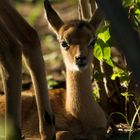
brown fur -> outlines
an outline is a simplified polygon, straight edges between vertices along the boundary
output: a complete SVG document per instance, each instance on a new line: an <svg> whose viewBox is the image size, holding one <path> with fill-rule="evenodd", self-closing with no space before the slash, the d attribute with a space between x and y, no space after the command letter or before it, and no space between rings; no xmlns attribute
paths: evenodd
<svg viewBox="0 0 140 140"><path fill-rule="evenodd" d="M76 21L64 24L49 4L50 3L46 0L45 6L46 8L48 20L57 35L58 39L60 43L64 40L69 43L69 47L66 51L61 46L61 49L66 67L66 72L67 90L65 94L61 91L53 92L49 93L49 97L51 102L52 109L55 116L55 124L57 132L56 137L57 140L71 140L78 139L97 140L102 140L106 126L106 119L103 111L99 105L95 101L92 94L91 79L92 60L93 56L92 51L93 51L90 45L91 41L95 41L95 30L97 26L92 26L100 23L96 21L93 25L92 22ZM49 101L45 102L48 98L46 95L47 90L46 89L45 81L42 77L46 77L41 73L45 71L38 70L38 66L35 64L40 60L33 60L39 57L32 57L35 56L39 56L38 49L32 56L32 52L35 48L31 51L28 47L24 49L23 45L29 44L30 49L31 45L30 39L21 40L26 33L27 30L22 35L22 31L19 27L15 29L9 32L13 32L15 36L19 35L21 37L17 38L22 45L23 52L26 58L27 58L27 62L30 67L31 74L32 76L35 89L35 97L32 91L23 94L22 124L23 132L27 137L39 137L38 130L38 119L36 106L34 98L36 97L39 112L42 111L39 116L40 122L45 120L43 116L46 110L51 113L49 106ZM42 125L41 131L42 136L42 140L51 140L52 136L52 127ZM86 66L81 68L76 63L76 58L83 56L86 58ZM3 107L5 103L4 97L1 97L0 99L1 117L4 113ZM41 75L41 79L40 81L36 82L37 80L35 76L38 76ZM17 18L22 25L21 19L18 14ZM26 23L25 25L29 30L30 28ZM47 128L47 133L49 137L45 137ZM14 24L9 20L12 26L12 28ZM92 18L97 20L99 18ZM35 71L32 70L32 66L33 67ZM37 45L41 45L38 42ZM4 19L4 16L1 18ZM34 34L34 30L32 30ZM17 75L15 74L13 77ZM45 105L42 107L41 105ZM46 122L42 122L43 124ZM43 128L46 130L42 130Z"/></svg>
<svg viewBox="0 0 140 140"><path fill-rule="evenodd" d="M38 128L39 122L38 117L36 104L35 97L33 89L23 92L22 93L22 129L23 133L26 137L27 138L36 138L40 137L39 133L39 129ZM65 132L71 127L72 123L70 123L71 120L75 120L67 114L64 108L65 102L65 90L63 89L57 89L55 90L49 90L49 98L51 102L51 106L54 114L55 116L56 131L60 131ZM0 96L0 120L4 120L5 113L5 96L3 95L4 96ZM77 127L75 123L73 124Z"/></svg>
<svg viewBox="0 0 140 140"><path fill-rule="evenodd" d="M0 7L1 5L0 12L0 64L5 95L6 95L5 102L5 106L6 112L5 110L6 126L6 140L21 139L21 131L20 133L21 125L21 100L20 96L21 90L21 72L22 64L21 66L22 58L22 53L30 72L32 78L33 84L35 91L35 95L37 103L38 112L39 120L39 125L41 137L42 140L49 140L47 139L53 140L55 132L54 125L52 119L52 112L51 110L47 92L47 83L45 77L46 77L43 58L39 38L36 32L23 18L10 4L7 0L3 0L5 1L0 1ZM9 127L10 126L14 132L10 134ZM46 116L49 118L44 118Z"/></svg>
<svg viewBox="0 0 140 140"><path fill-rule="evenodd" d="M92 85L91 81L92 67L93 53L93 49L91 43L95 41L96 37L96 31L103 17L101 13L100 15L101 10L99 9L96 11L90 22L83 21L77 20L71 21L67 23L64 23L51 7L48 1L46 0L45 5L46 13L48 22L56 34L58 39L65 64L66 68L66 83L67 83L65 103L64 108L67 115L67 120L71 127L67 127L69 128L64 130L67 131L72 135L72 140L77 139L84 138L88 140L95 140L100 139L100 140L104 137L104 133L107 125L106 118L104 112L99 105L94 99L92 93ZM55 21L52 13L55 13ZM83 66L79 65L83 62ZM62 140L66 140L64 137Z"/></svg>
<svg viewBox="0 0 140 140"><path fill-rule="evenodd" d="M85 130L83 129L82 122L78 119L80 118L75 117L71 114L67 112L66 111L64 105L65 107L65 98L66 94L64 89L56 89L54 90L49 90L49 98L51 102L51 106L54 114L55 115L55 119L56 131L58 131L57 135L57 140L67 140L74 135L82 138L83 137L84 137ZM22 92L22 131L26 138L40 138L38 126L39 124L37 110L34 92L33 89L28 91ZM0 96L0 120L3 120L4 118L5 106L5 96L3 95L4 96ZM87 116L85 122L86 120L86 127L88 127L88 123L87 125L88 119L90 117L94 117L94 120L96 116L88 116L88 114L84 112L85 113L81 115L85 115ZM97 130L98 133L104 132L105 131L101 131L101 132ZM98 118L95 121L99 120L99 116ZM64 134L64 137L60 136ZM95 129L93 132L96 131ZM72 133L67 133L70 132ZM70 139L71 140L74 138Z"/></svg>

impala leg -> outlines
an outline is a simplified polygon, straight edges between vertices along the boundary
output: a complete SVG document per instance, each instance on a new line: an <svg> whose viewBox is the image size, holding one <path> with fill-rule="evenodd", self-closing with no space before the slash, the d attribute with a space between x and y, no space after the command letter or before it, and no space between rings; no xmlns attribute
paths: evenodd
<svg viewBox="0 0 140 140"><path fill-rule="evenodd" d="M21 95L21 52L17 46L10 46L12 47L11 50L7 48L6 49L2 54L0 54L1 67L2 77L4 88L5 95L6 99L6 104L5 121L5 125L6 129L5 138L7 140L21 140L21 97L20 99Z"/></svg>
<svg viewBox="0 0 140 140"><path fill-rule="evenodd" d="M31 40L36 41L31 43L23 47L23 53L27 64L32 78L33 84L35 91L37 106L38 109L39 123L41 138L41 140L54 140L55 138L55 137L54 118L52 114L52 111L50 106L50 102L48 96L47 82L46 80L45 67L43 59L39 40L36 32L33 32L32 35L33 35Z"/></svg>

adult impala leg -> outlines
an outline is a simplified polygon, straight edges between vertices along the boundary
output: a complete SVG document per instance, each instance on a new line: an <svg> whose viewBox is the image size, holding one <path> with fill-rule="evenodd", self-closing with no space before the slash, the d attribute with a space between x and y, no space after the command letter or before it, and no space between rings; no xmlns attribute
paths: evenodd
<svg viewBox="0 0 140 140"><path fill-rule="evenodd" d="M54 133L55 132L52 114L51 109L49 103L47 91L47 83L45 78L46 78L44 67L43 57L42 56L40 44L38 36L36 32L22 17L7 1L0 1L1 8L0 9L0 21L2 20L6 26L9 30L14 35L15 39L19 41L21 43L22 47L21 47L26 61L30 71L33 82L33 86L34 84L36 98L38 111L39 117L39 122L41 137L42 140L50 140L54 139L55 136Z"/></svg>
<svg viewBox="0 0 140 140"><path fill-rule="evenodd" d="M36 32L34 31L33 30L32 38L33 42L29 42L29 44L25 44L23 47L23 52L25 59L30 71L34 87L36 96L37 105L39 117L40 127L41 139L44 140L54 140L55 138L54 120L52 113L48 96L47 82L46 79L45 68L43 59L40 44L40 42Z"/></svg>
<svg viewBox="0 0 140 140"><path fill-rule="evenodd" d="M11 44L8 46L0 46L0 47L4 47L6 50L0 51L0 58L1 66L2 78L4 87L4 91L6 96L6 113L5 117L6 123L5 139L8 140L20 140L21 138L21 130L20 132L21 124L21 97L20 99L21 93L21 51L19 47L15 46L10 46ZM17 45L16 43L15 45Z"/></svg>

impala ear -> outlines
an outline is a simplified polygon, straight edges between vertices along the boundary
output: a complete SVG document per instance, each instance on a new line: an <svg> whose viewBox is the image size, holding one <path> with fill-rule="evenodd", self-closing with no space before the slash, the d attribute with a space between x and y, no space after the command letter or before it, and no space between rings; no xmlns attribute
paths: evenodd
<svg viewBox="0 0 140 140"><path fill-rule="evenodd" d="M58 34L58 32L62 25L64 24L60 17L58 15L51 6L49 2L49 0L44 0L44 8L45 6L46 15L48 22L51 26L55 33Z"/></svg>
<svg viewBox="0 0 140 140"><path fill-rule="evenodd" d="M103 12L99 7L95 12L89 23L95 28L96 31L104 19L105 17L105 16Z"/></svg>

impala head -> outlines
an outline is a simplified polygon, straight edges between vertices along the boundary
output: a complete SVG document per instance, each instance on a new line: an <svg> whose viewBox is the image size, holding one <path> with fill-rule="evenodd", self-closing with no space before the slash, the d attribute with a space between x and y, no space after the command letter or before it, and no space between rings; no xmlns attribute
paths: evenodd
<svg viewBox="0 0 140 140"><path fill-rule="evenodd" d="M98 9L95 13L93 17L89 22L78 20L71 21L67 23L64 23L58 15L52 8L48 0L45 0L44 5L45 3L45 7L47 19L54 32L56 33L58 40L60 44L61 49L66 67L68 69L74 71L81 71L91 66L93 58L93 48L96 38L96 30L103 18L102 12ZM101 17L100 15L101 13Z"/></svg>

